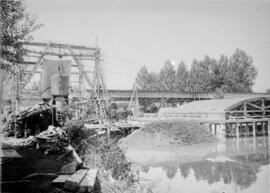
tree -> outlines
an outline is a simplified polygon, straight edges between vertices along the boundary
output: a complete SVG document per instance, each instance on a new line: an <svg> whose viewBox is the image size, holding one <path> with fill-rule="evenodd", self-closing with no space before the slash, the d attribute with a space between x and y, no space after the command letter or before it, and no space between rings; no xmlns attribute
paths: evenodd
<svg viewBox="0 0 270 193"><path fill-rule="evenodd" d="M159 79L159 75L153 72L148 72L148 71L146 67L147 66L143 66L137 74L136 81L138 85L141 90L154 91L160 90Z"/></svg>
<svg viewBox="0 0 270 193"><path fill-rule="evenodd" d="M185 65L184 61L181 61L179 65L178 66L176 74L176 78L175 83L176 81L175 89L182 92L186 92L188 88L187 89L188 85L188 78L189 74L186 64Z"/></svg>
<svg viewBox="0 0 270 193"><path fill-rule="evenodd" d="M149 75L149 81L147 90L152 91L158 91L162 90L161 86L160 85L160 79L159 74L154 72L150 72Z"/></svg>
<svg viewBox="0 0 270 193"><path fill-rule="evenodd" d="M189 91L196 92L210 92L211 90L213 77L212 76L212 69L215 64L216 66L216 61L215 59L211 59L209 56L205 56L204 60L200 61L194 59L192 64L191 66L189 80Z"/></svg>
<svg viewBox="0 0 270 193"><path fill-rule="evenodd" d="M1 72L0 79L1 90L4 90L6 86L6 83L11 81L9 79L14 72L14 65L23 60L23 56L25 55L26 51L20 41L30 41L32 38L32 33L41 27L41 25L36 23L36 18L28 14L25 9L24 1L20 0L2 0L0 2L1 18L0 16L1 36L1 49L0 68ZM20 69L25 69L25 66L20 66L19 65ZM0 100L2 99L2 95L0 92ZM8 76L2 75L8 73Z"/></svg>
<svg viewBox="0 0 270 193"><path fill-rule="evenodd" d="M254 65L253 64L253 59L244 52L243 50L237 49L234 54L230 57L229 62L229 68L225 76L226 76L226 80L227 84L231 89L232 92L251 92L252 90L252 86L253 86L255 82L254 82L257 75L257 71Z"/></svg>
<svg viewBox="0 0 270 193"><path fill-rule="evenodd" d="M166 91L170 91L175 90L175 81L176 73L173 65L171 61L169 60L167 60L164 65L162 69L160 71L160 77L159 79L161 90Z"/></svg>
<svg viewBox="0 0 270 193"><path fill-rule="evenodd" d="M147 69L146 66L143 66L139 71L137 74L136 81L137 84L139 85L140 89L144 90L148 90L149 86L149 74Z"/></svg>
<svg viewBox="0 0 270 193"><path fill-rule="evenodd" d="M224 92L230 92L230 89L227 84L226 77L227 79L226 75L229 69L229 60L227 56L223 55L222 54L217 62L218 63L213 63L211 67L211 80L210 91L215 92L220 94L217 95L219 95Z"/></svg>
<svg viewBox="0 0 270 193"><path fill-rule="evenodd" d="M253 64L252 58L246 54L243 50L237 49L234 54L230 57L223 55L220 56L219 60L207 56L202 60L193 60L190 70L188 71L186 66L183 61L180 63L176 73L173 64L168 59L165 63L159 74L147 71L146 67L139 72L137 76L137 80L143 80L141 86L145 90L157 90L166 91L177 90L183 92L215 92L217 97L222 98L225 92L252 92L252 88L257 74L257 70Z"/></svg>
<svg viewBox="0 0 270 193"><path fill-rule="evenodd" d="M24 55L26 51L20 42L23 41L30 41L32 38L31 34L35 31L41 27L41 25L36 23L36 18L28 14L25 9L24 5L24 1L12 0L2 0L0 4L1 6L1 19L0 19L2 31L1 37L2 41L2 45L1 52L3 59L10 62L12 64L18 61L22 61ZM12 70L10 65L5 63L5 64L1 63L1 69Z"/></svg>

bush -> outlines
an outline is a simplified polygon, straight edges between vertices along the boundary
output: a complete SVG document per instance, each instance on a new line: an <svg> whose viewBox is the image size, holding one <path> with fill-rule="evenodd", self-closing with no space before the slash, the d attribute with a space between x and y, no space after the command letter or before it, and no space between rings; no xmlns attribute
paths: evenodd
<svg viewBox="0 0 270 193"><path fill-rule="evenodd" d="M106 140L105 138L93 137L94 133L91 132L91 130L85 130L83 122L73 121L68 121L64 128L68 134L72 145L75 147L79 145L79 147L76 151L80 156L85 158L85 162L89 165L99 168L101 170L108 171L115 180L117 180L128 187L132 185L136 182L136 177L135 173L132 168L132 163L127 159L123 150L118 147L116 140Z"/></svg>
<svg viewBox="0 0 270 193"><path fill-rule="evenodd" d="M215 136L198 123L194 122L184 121L174 120L170 120L168 121L161 121L153 122L144 126L142 129L143 132L155 134L157 133L161 133L163 137L166 137L172 139L174 143L185 145L199 144L204 143L210 143L215 142L217 141L217 137Z"/></svg>

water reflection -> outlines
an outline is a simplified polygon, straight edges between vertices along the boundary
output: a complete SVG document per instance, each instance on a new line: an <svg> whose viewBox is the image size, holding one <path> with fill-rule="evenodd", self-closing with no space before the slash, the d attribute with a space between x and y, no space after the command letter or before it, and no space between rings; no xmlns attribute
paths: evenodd
<svg viewBox="0 0 270 193"><path fill-rule="evenodd" d="M258 172L261 165L269 163L269 155L262 154L258 155L249 155L251 159L255 156L260 162L253 164L247 164L243 161L239 162L232 161L216 162L206 160L202 161L193 162L193 163L180 164L180 169L182 177L187 178L190 174L191 169L194 171L194 175L197 181L203 180L207 181L209 185L218 182L222 180L224 184L229 184L233 183L238 185L242 189L248 187L255 182L257 178L256 173ZM172 168L171 166L165 170L171 170ZM246 158L243 159L247 162ZM175 172L178 170L175 168Z"/></svg>
<svg viewBox="0 0 270 193"><path fill-rule="evenodd" d="M248 139L240 141L234 141L235 143L231 140L225 141L225 147L220 151L215 151L210 155L206 156L203 160L185 163L179 162L176 160L168 162L164 162L153 165L149 164L142 167L142 175L146 178L153 179L160 178L159 184L167 183L166 186L170 187L171 192L176 192L178 185L182 183L182 188L186 186L192 189L190 186L192 184L192 180L198 183L203 181L205 188L200 189L200 192L209 192L211 188L216 187L215 191L221 192L222 187L232 188L231 189L223 192L242 192L242 190L246 189L257 183L258 179L257 174L262 171L262 167L265 170L269 170L269 162L270 162L268 138L263 139L259 139L255 141L256 146L254 147L254 141ZM267 192L269 189L268 184L264 184L265 186L262 192ZM159 192L160 187L157 185L155 186L159 187L152 192ZM208 187L204 184L208 184Z"/></svg>

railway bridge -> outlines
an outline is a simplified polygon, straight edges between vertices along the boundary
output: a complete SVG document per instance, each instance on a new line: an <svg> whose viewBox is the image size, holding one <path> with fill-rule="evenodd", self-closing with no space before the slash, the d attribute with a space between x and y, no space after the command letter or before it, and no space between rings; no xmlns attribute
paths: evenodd
<svg viewBox="0 0 270 193"><path fill-rule="evenodd" d="M168 91L144 91L138 90L137 95L138 99L141 100L153 99L156 100L163 100L169 102L187 102L200 100L213 99L218 97L215 93L201 92L190 92ZM108 97L115 101L130 101L131 97L132 97L133 91L131 90L108 90ZM270 97L270 93L224 93L223 98L230 98L259 97Z"/></svg>

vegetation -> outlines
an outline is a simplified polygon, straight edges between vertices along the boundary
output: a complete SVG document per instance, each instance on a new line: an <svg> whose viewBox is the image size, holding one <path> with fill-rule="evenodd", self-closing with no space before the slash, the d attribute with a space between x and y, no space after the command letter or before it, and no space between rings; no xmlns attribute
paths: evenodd
<svg viewBox="0 0 270 193"><path fill-rule="evenodd" d="M1 44L0 75L0 102L1 104L2 95L7 93L10 88L11 88L10 81L12 73L15 71L14 67L18 62L23 60L23 56L24 56L26 52L25 48L21 44L22 41L30 41L32 38L32 33L37 30L42 26L37 23L36 18L27 13L25 7L25 2L22 0L2 0L0 3L0 12L1 40ZM21 64L19 66L21 79L25 78L23 70L25 66Z"/></svg>
<svg viewBox="0 0 270 193"><path fill-rule="evenodd" d="M257 74L257 71L250 56L246 54L243 50L237 49L233 55L229 57L222 54L218 60L207 56L202 60L198 60L194 59L189 70L183 61L181 61L176 71L171 61L166 61L159 73L149 72L145 66L143 66L137 75L136 80L141 90L154 91L168 91L175 90L183 92L217 92L219 96L223 92L252 92L252 87Z"/></svg>
<svg viewBox="0 0 270 193"><path fill-rule="evenodd" d="M106 140L101 137L94 137L94 133L90 130L86 130L81 122L72 121L68 121L64 127L70 138L73 147L77 147L77 151L80 156L84 159L87 166L90 167L94 167L98 168L102 179L102 183L110 187L108 188L116 192L122 192L131 191L131 190L137 181L137 175L134 171L132 167L132 163L127 159L123 150L118 147L116 140ZM114 183L110 182L108 175L114 179Z"/></svg>
<svg viewBox="0 0 270 193"><path fill-rule="evenodd" d="M0 20L2 32L2 38L1 36L2 44L1 51L3 59L10 63L1 63L1 69L12 70L12 65L17 62L23 60L23 57L26 51L22 46L21 41L30 41L32 38L32 33L42 26L36 22L36 18L27 13L25 7L24 1L12 0L2 0L1 3L1 18Z"/></svg>
<svg viewBox="0 0 270 193"><path fill-rule="evenodd" d="M160 133L164 138L173 139L172 143L176 144L185 145L192 145L196 144L209 143L216 142L217 138L198 123L193 122L174 120L170 120L172 121L157 121L146 125L142 128L142 132L156 134L156 133Z"/></svg>
<svg viewBox="0 0 270 193"><path fill-rule="evenodd" d="M115 121L123 120L127 121L128 116L132 116L132 111L127 108L126 106L119 108L117 104L112 102L109 107L107 114L108 114L110 120Z"/></svg>

